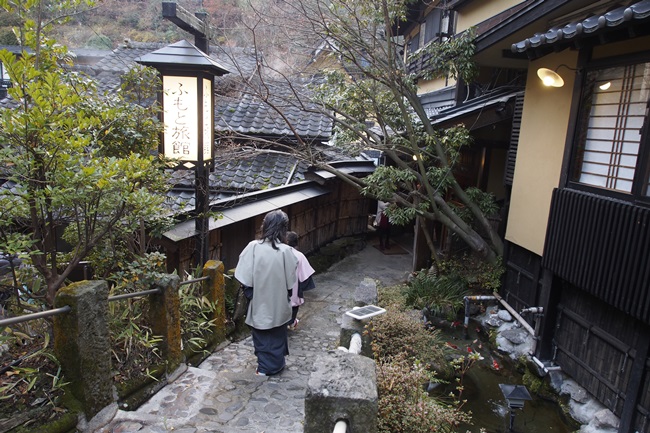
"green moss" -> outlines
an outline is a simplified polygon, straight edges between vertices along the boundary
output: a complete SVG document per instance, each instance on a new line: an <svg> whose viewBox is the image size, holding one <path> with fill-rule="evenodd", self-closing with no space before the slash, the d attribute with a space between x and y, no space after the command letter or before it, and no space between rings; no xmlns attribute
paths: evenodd
<svg viewBox="0 0 650 433"><path fill-rule="evenodd" d="M65 433L75 429L78 421L78 416L81 411L81 404L69 394L63 397L64 406L67 411L63 413L57 413L53 411L51 406L47 406L34 410L30 411L29 419L32 420L49 411L52 412L48 421L37 424L31 423L27 425L20 425L6 432L9 433Z"/></svg>

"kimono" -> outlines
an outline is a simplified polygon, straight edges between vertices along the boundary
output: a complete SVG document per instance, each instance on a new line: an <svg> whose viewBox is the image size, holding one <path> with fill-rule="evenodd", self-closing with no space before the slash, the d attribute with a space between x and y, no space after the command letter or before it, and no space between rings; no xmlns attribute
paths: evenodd
<svg viewBox="0 0 650 433"><path fill-rule="evenodd" d="M242 285L253 288L253 296L249 303L245 324L250 325L256 355L258 359L258 372L267 375L279 373L285 367L285 357L288 353L288 344L286 324L291 320L290 292L296 279L296 272L298 261L292 251L291 247L276 241L277 250L273 248L270 241L253 240L247 245L240 255L235 272L235 277Z"/></svg>

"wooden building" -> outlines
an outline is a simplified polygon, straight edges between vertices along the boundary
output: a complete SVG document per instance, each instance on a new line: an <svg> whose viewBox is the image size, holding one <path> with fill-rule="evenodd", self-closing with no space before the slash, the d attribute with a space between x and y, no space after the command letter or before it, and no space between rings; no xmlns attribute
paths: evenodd
<svg viewBox="0 0 650 433"><path fill-rule="evenodd" d="M222 261L227 270L235 267L240 253L249 241L258 238L264 215L270 211L281 208L290 218L290 229L299 234L299 249L306 254L316 251L321 247L338 238L366 233L368 226L368 211L374 201L360 194L357 189L323 172L312 172L310 177L314 180L305 180L284 186L260 190L211 202L211 209L219 215L209 221L209 244L210 258ZM196 232L194 219L188 219L164 234L161 244L167 253L167 264L169 271L188 272L195 266L195 252ZM375 168L372 161L341 161L332 165L348 173L359 175L371 173Z"/></svg>
<svg viewBox="0 0 650 433"><path fill-rule="evenodd" d="M441 127L452 122L466 123L478 140L478 165L469 161L482 188L502 194L506 274L501 294L516 311L535 306L544 308L534 357L540 364L558 366L620 418L619 433L650 432L650 386L648 349L650 342L650 149L648 109L650 105L650 1L516 0L444 0L414 3L408 21L398 27L407 51L417 50L423 44L439 41L473 27L476 32L476 62L481 72L475 83L459 83L449 78L418 82L422 99L430 115ZM556 73L564 79L561 87L543 85ZM414 74L428 66L423 57L409 68Z"/></svg>

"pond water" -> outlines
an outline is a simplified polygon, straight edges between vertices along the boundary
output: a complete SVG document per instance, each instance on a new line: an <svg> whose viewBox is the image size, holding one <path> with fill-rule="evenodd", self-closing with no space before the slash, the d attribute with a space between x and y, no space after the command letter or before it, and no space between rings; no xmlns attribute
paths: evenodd
<svg viewBox="0 0 650 433"><path fill-rule="evenodd" d="M482 427L488 433L504 433L510 431L520 433L571 433L580 427L565 416L557 404L530 393L533 400L525 402L523 409L516 409L512 430L509 430L510 422L510 412L499 384L516 385L523 385L522 376L509 356L489 349L487 333L470 321L469 334L466 339L462 325L455 329L443 330L450 346L464 355L471 351L480 353L481 357L468 371L463 379L464 389L462 399L468 399L462 409L472 412L473 425L464 425L456 431L478 433ZM448 393L449 389L442 392Z"/></svg>

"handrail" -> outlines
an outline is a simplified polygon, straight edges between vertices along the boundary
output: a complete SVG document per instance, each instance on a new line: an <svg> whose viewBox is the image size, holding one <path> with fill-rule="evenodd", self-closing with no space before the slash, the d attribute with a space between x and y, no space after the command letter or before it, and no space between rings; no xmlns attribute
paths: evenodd
<svg viewBox="0 0 650 433"><path fill-rule="evenodd" d="M32 313L15 317L0 320L0 327L8 326L29 321L67 313L72 310L70 306L66 306L37 313ZM161 291L160 287L155 289L152 289L143 291L112 296L108 297L108 301L110 302L155 294L159 294ZM211 277L207 276L191 280L188 280L180 283L180 285L193 283L209 279Z"/></svg>
<svg viewBox="0 0 650 433"><path fill-rule="evenodd" d="M203 276L205 277L201 277L194 279L184 281L179 284L180 285L192 284L193 283L202 281L207 280L211 277L208 276Z"/></svg>
<svg viewBox="0 0 650 433"><path fill-rule="evenodd" d="M0 320L0 327L8 326L29 321L44 318L63 314L67 313L71 311L71 306L65 306L63 307L57 308L35 313L32 313L15 317Z"/></svg>
<svg viewBox="0 0 650 433"><path fill-rule="evenodd" d="M116 295L108 297L109 302L126 299L138 297L142 297L148 295L155 294L159 294L161 291L160 287L155 289L152 289L138 292L122 294L120 295Z"/></svg>

